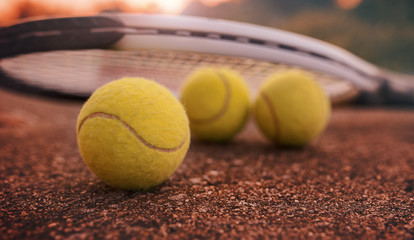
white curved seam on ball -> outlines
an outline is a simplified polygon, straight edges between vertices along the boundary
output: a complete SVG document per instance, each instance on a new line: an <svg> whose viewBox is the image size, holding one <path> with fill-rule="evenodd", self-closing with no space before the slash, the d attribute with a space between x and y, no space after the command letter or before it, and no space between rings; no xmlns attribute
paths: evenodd
<svg viewBox="0 0 414 240"><path fill-rule="evenodd" d="M265 92L262 92L261 95L264 100L266 104L269 109L273 125L274 125L275 131L274 130L276 140L279 140L280 134L280 133L278 130L278 125L279 121L277 117L276 112L272 103L270 99Z"/></svg>
<svg viewBox="0 0 414 240"><path fill-rule="evenodd" d="M217 74L222 82L225 88L225 97L223 105L219 112L211 117L203 119L197 119L189 117L191 123L194 124L207 124L213 122L217 120L224 115L227 110L229 107L229 106L231 95L230 85L226 77L222 73L218 72Z"/></svg>
<svg viewBox="0 0 414 240"><path fill-rule="evenodd" d="M111 119L119 121L125 128L129 131L141 142L146 146L149 148L160 151L165 152L174 152L180 150L186 142L188 137L188 132L185 136L184 139L177 147L169 148L165 148L159 147L148 142L142 137L130 126L124 121L118 117L118 116L102 112L95 112L88 115L88 116L83 119L79 125L78 132L79 133L83 125L87 120L98 117L103 118Z"/></svg>

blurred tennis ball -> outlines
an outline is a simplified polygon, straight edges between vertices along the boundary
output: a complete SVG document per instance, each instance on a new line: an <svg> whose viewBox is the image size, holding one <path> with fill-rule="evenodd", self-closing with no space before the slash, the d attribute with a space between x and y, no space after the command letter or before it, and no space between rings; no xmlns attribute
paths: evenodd
<svg viewBox="0 0 414 240"><path fill-rule="evenodd" d="M147 189L163 182L174 172L181 163L188 149L190 141L190 133L188 119L182 106L176 98L165 88L155 82L139 78L124 78L107 84L95 91L83 107L78 117L77 128L77 137L79 149L86 164L99 178L109 185L114 187L133 190L138 189Z"/></svg>
<svg viewBox="0 0 414 240"><path fill-rule="evenodd" d="M185 107L190 121L190 128L194 136L201 140L208 141L223 142L228 141L238 133L242 128L247 120L249 109L249 89L241 76L235 71L225 68L200 68L191 74L182 87L181 96L181 101Z"/></svg>
<svg viewBox="0 0 414 240"><path fill-rule="evenodd" d="M330 114L330 101L321 86L308 75L304 72L299 70L288 70L270 76L261 87L254 104L254 114L256 122L258 126L266 137L277 144L287 146L302 146L310 142L323 132L327 126Z"/></svg>

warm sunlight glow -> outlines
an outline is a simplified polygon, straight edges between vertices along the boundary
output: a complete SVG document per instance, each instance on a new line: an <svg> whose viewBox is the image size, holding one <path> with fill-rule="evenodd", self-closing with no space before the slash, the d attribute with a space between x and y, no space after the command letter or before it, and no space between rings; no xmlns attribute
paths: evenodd
<svg viewBox="0 0 414 240"><path fill-rule="evenodd" d="M141 1L133 0L124 0L123 2L126 9L122 9L124 10L130 12L128 11L133 11L134 12L141 9L152 10L150 9L161 11L159 12L177 14L181 12L186 6L190 1L188 0L139 0Z"/></svg>
<svg viewBox="0 0 414 240"><path fill-rule="evenodd" d="M336 2L339 7L347 10L352 9L358 6L362 1L363 0L336 0Z"/></svg>
<svg viewBox="0 0 414 240"><path fill-rule="evenodd" d="M235 0L200 0L200 3L201 1L204 5L208 6L213 7L222 3L229 2L235 2Z"/></svg>
<svg viewBox="0 0 414 240"><path fill-rule="evenodd" d="M19 17L19 11L17 11L18 7L18 1L2 1L0 0L0 25L4 25L6 24L10 21ZM1 24L4 23L6 23L5 24Z"/></svg>
<svg viewBox="0 0 414 240"><path fill-rule="evenodd" d="M0 26L8 25L17 19L36 16L70 16L93 15L105 10L138 13L158 13L179 14L190 4L194 1L199 1L208 6L212 7L222 3L231 1L236 2L241 0L0 0Z"/></svg>
<svg viewBox="0 0 414 240"><path fill-rule="evenodd" d="M164 12L171 13L179 13L184 9L188 2L188 0L157 0L159 1L155 1L161 8Z"/></svg>

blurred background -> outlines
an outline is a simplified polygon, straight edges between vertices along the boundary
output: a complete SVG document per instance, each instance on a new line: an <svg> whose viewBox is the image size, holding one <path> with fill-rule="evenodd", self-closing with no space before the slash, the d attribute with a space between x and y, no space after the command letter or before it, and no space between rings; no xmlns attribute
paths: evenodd
<svg viewBox="0 0 414 240"><path fill-rule="evenodd" d="M234 20L263 25L295 32L313 37L338 45L369 61L386 68L398 71L414 74L414 0L399 0L395 1L387 0L69 0L0 0L0 26L6 26L14 23L23 18L32 17L38 18L51 17L92 15L103 11L139 13L162 13L201 16Z"/></svg>

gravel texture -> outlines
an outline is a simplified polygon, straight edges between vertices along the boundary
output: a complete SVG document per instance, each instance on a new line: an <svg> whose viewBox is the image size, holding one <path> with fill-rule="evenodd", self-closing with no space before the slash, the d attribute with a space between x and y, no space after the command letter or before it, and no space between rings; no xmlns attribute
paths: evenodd
<svg viewBox="0 0 414 240"><path fill-rule="evenodd" d="M202 143L193 141L184 162L174 175L163 184L147 192L133 192L117 190L106 186L91 173L81 159L77 146L75 129L76 119L82 103L27 97L0 91L0 239L187 239L353 239L414 239L414 109L343 107L334 109L330 124L326 132L310 145L302 149L285 149L276 147L266 141L251 121L239 136L230 143L223 145Z"/></svg>

